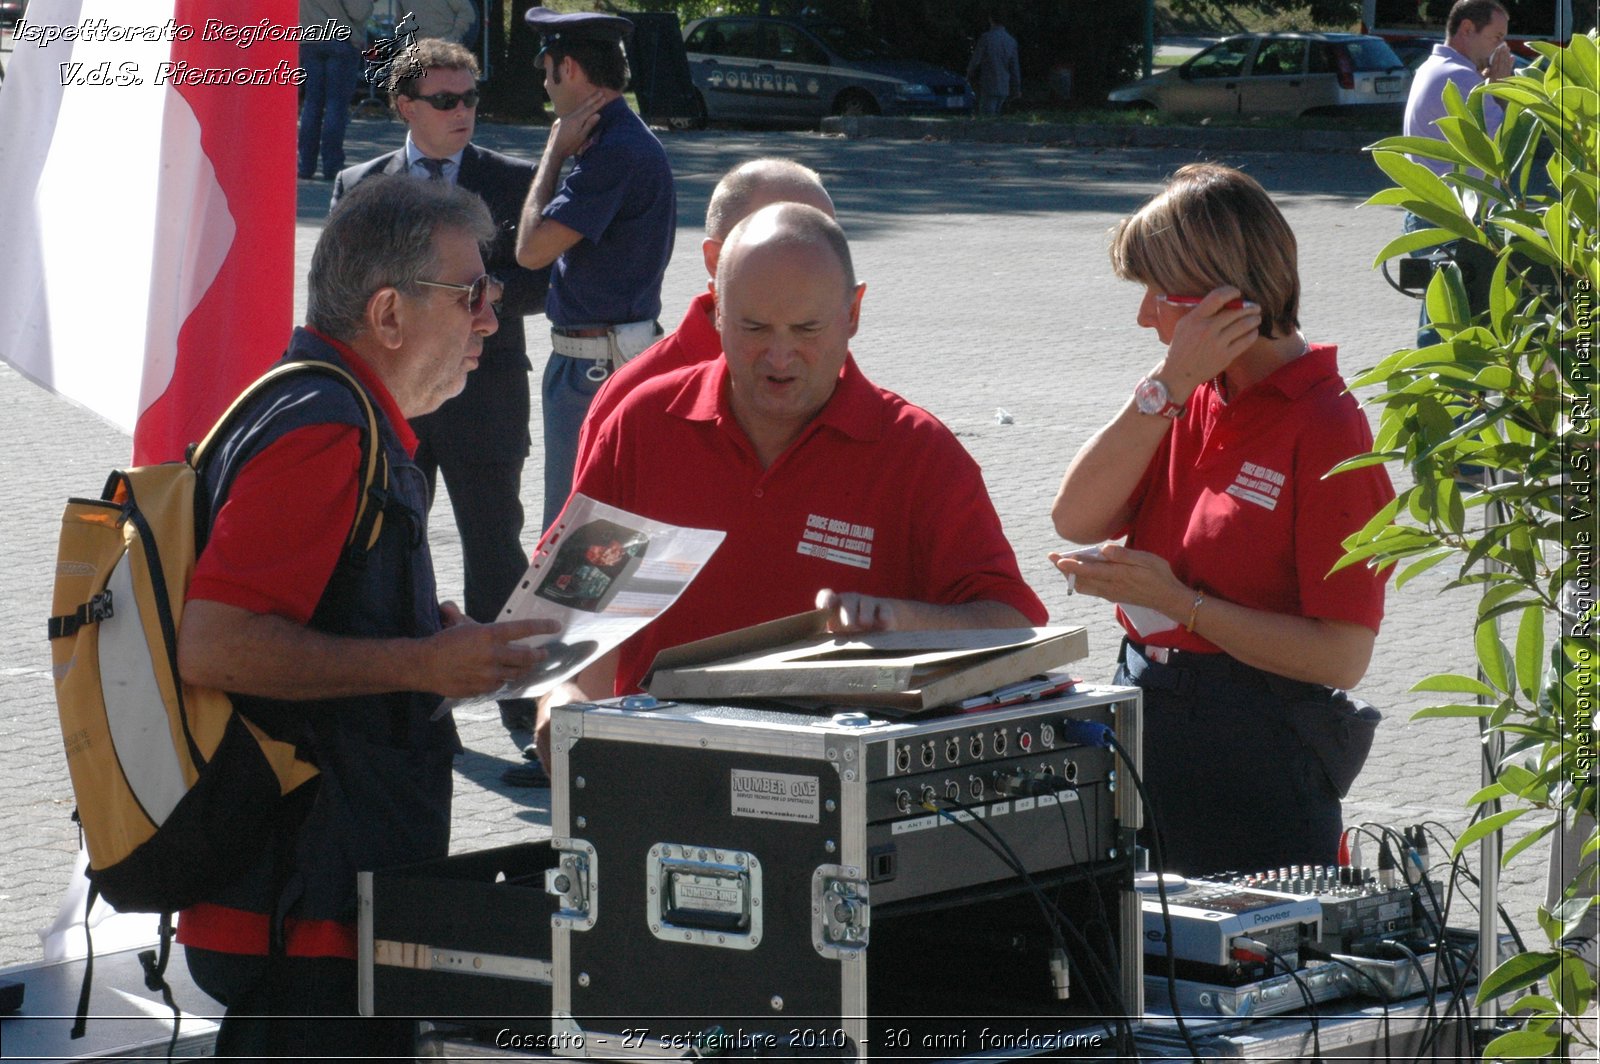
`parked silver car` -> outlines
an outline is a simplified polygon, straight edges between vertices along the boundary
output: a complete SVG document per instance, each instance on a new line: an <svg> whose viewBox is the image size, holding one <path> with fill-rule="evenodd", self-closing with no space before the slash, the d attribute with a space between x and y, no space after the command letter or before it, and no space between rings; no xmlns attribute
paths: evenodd
<svg viewBox="0 0 1600 1064"><path fill-rule="evenodd" d="M696 92L709 120L813 122L828 114L969 114L976 99L962 76L928 63L903 57L863 27L809 18L724 16L692 21L685 28L685 47Z"/></svg>
<svg viewBox="0 0 1600 1064"><path fill-rule="evenodd" d="M1386 108L1399 114L1403 109L1413 74L1384 40L1373 36L1339 33L1274 33L1233 35L1201 51L1177 67L1112 91L1107 98L1114 105L1150 108L1173 113L1267 115L1331 114L1355 109Z"/></svg>

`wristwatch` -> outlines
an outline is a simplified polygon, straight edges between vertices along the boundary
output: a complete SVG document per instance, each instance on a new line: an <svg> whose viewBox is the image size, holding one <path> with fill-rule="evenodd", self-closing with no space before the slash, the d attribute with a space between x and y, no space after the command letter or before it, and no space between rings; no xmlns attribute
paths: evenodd
<svg viewBox="0 0 1600 1064"><path fill-rule="evenodd" d="M1176 419L1182 416L1186 406L1172 401L1166 385L1158 379L1145 377L1134 388L1134 399L1136 407L1140 413L1148 415L1157 415L1170 419Z"/></svg>

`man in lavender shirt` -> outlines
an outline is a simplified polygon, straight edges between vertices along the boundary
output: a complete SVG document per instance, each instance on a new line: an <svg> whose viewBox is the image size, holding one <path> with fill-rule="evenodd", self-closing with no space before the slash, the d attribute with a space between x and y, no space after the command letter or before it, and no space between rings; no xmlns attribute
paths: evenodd
<svg viewBox="0 0 1600 1064"><path fill-rule="evenodd" d="M1456 0L1447 17L1445 41L1438 45L1418 69L1413 80L1404 115L1404 134L1443 140L1434 123L1448 114L1444 102L1445 84L1454 82L1464 100L1478 84L1510 77L1513 69L1510 51L1505 42L1510 18L1499 0ZM1492 137L1503 117L1503 106L1492 98L1485 100L1484 112L1488 132ZM1413 159L1442 176L1451 169L1448 163L1414 155Z"/></svg>
<svg viewBox="0 0 1600 1064"><path fill-rule="evenodd" d="M1448 114L1444 99L1447 84L1455 84L1464 100L1477 85L1511 76L1514 67L1506 40L1510 18L1499 0L1455 0L1446 21L1446 40L1437 46L1415 73L1405 110L1403 131L1405 135L1444 140L1435 123ZM1503 105L1492 97L1485 99L1483 108L1487 133L1492 137L1503 118ZM1430 327L1425 301L1420 311L1417 342L1419 347L1439 342L1437 335ZM1452 170L1451 164L1419 155L1409 157L1442 176ZM1431 227L1431 223L1407 211L1403 230L1408 233ZM1424 256L1435 250L1431 247L1412 251L1413 256Z"/></svg>

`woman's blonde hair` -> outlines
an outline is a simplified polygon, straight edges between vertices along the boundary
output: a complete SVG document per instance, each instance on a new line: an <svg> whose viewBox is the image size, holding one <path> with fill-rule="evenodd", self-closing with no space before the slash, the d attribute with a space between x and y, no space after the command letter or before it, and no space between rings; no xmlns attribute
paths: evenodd
<svg viewBox="0 0 1600 1064"><path fill-rule="evenodd" d="M1296 240L1288 224L1263 188L1251 177L1231 167L1207 163L1186 165L1174 174L1165 189L1113 230L1110 252L1114 272L1123 279L1136 281L1168 294L1200 297L1223 284L1231 285L1262 309L1262 336L1286 335L1298 327L1299 284Z"/></svg>

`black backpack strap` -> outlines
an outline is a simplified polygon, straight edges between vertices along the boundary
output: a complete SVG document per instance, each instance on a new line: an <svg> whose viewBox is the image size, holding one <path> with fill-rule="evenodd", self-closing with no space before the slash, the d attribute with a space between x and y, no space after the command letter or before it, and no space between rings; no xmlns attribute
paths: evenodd
<svg viewBox="0 0 1600 1064"><path fill-rule="evenodd" d="M173 1012L173 1029L167 1052L168 1060L174 1058L181 1019L181 1011L174 1000L171 988L164 976L169 962L173 936L172 913L166 911L160 915L158 934L159 940L159 950L147 950L139 952L138 959L144 974L144 983L147 990L160 993L163 1003Z"/></svg>
<svg viewBox="0 0 1600 1064"><path fill-rule="evenodd" d="M190 444L185 460L198 471L215 443L233 429L242 412L253 398L282 378L305 372L321 373L341 381L356 398L366 418L366 426L363 433L364 453L361 469L361 483L351 530L346 540L345 557L355 564L362 564L381 531L384 511L388 501L390 471L387 455L382 445L376 411L366 390L352 374L334 363L315 360L298 360L279 364L258 378L239 395L198 444Z"/></svg>
<svg viewBox="0 0 1600 1064"><path fill-rule="evenodd" d="M50 616L48 628L50 639L73 637L84 626L95 623L113 616L113 592L108 588L91 597L88 602L81 604L73 613Z"/></svg>
<svg viewBox="0 0 1600 1064"><path fill-rule="evenodd" d="M83 922L86 946L85 966L74 1023L70 1033L70 1038L75 1040L81 1038L85 1033L93 977L94 957L90 924L90 917L94 905L99 896L98 887L91 878L87 898Z"/></svg>

